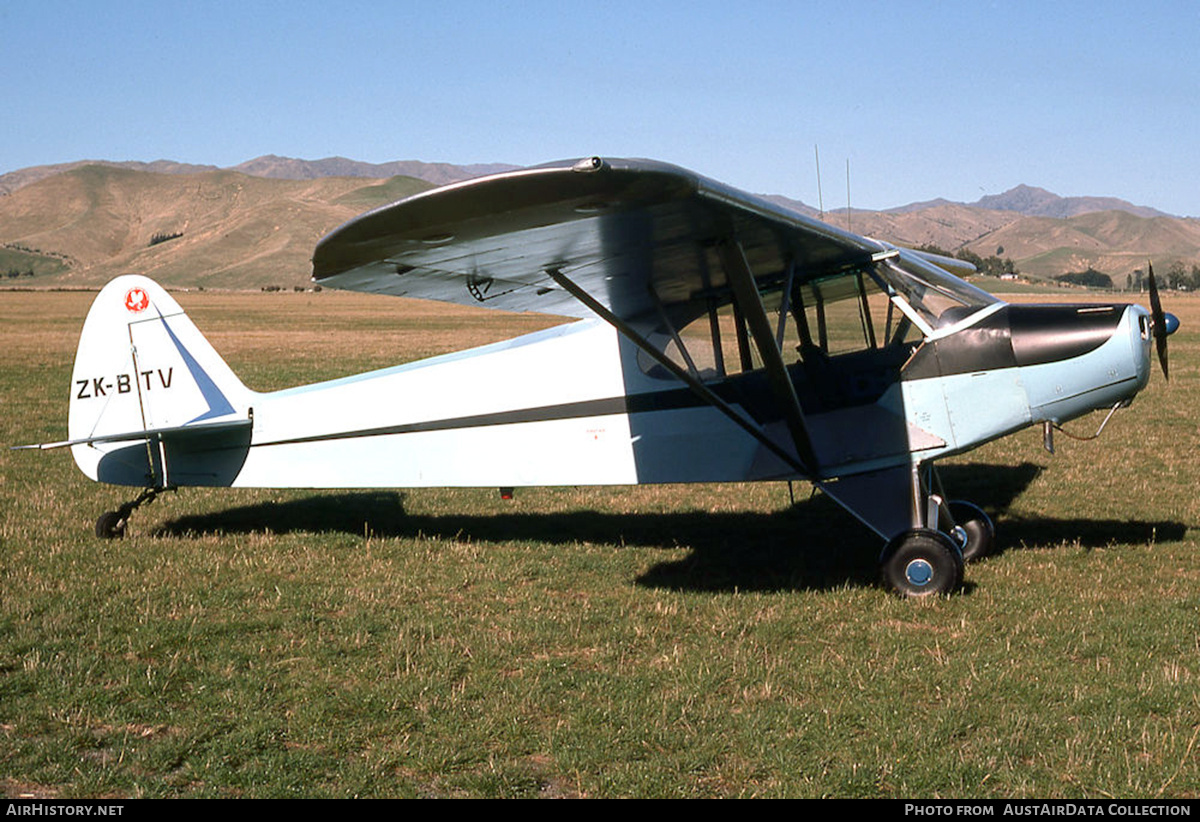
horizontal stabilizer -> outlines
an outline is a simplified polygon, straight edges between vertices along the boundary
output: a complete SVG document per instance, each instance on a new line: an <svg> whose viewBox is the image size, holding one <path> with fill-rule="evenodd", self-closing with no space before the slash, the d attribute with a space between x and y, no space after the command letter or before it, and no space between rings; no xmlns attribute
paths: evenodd
<svg viewBox="0 0 1200 822"><path fill-rule="evenodd" d="M79 445L90 445L100 443L112 443L148 440L152 441L184 439L188 437L251 429L253 423L252 419L236 419L228 421L202 422L187 425L100 435L56 442L15 446L10 450L48 450Z"/></svg>

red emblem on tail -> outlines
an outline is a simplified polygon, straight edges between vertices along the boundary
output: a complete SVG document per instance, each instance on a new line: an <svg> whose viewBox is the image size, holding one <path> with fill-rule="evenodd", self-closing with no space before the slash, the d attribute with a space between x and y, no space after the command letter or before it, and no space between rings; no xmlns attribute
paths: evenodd
<svg viewBox="0 0 1200 822"><path fill-rule="evenodd" d="M125 306L130 312L137 313L141 312L149 306L149 298L145 291L139 287L135 287L128 291L125 299Z"/></svg>

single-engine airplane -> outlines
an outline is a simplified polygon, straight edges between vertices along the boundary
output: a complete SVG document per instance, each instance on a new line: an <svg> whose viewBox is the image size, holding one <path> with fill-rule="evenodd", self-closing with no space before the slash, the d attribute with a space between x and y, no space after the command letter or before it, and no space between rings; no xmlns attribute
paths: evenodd
<svg viewBox="0 0 1200 822"><path fill-rule="evenodd" d="M580 320L505 342L329 382L267 393L247 389L163 288L143 276L119 276L99 293L86 319L73 371L67 440L31 448L70 447L79 467L91 480L145 488L138 498L98 518L98 536L121 536L132 511L164 489L185 486L360 488L364 487L585 485L810 480L882 538L882 579L902 596L941 594L959 587L966 561L989 551L994 526L978 507L946 498L934 463L1031 425L1055 426L1091 411L1125 406L1148 382L1153 339L1166 374L1166 337L1179 323L1162 309L1151 272L1151 311L1137 305L1010 305L945 271L964 263L854 235L674 166L652 161L589 157L494 175L434 189L363 214L326 235L315 248L312 279L323 286L559 315Z"/></svg>

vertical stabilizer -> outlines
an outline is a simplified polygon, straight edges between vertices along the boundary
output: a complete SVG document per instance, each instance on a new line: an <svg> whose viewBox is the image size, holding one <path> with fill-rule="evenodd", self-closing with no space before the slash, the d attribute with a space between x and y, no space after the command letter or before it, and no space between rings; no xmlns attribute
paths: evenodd
<svg viewBox="0 0 1200 822"><path fill-rule="evenodd" d="M165 289L148 278L133 275L120 277L107 284L95 299L84 325L72 375L68 430L70 440L89 440L126 434L134 435L120 446L100 441L74 445L71 450L80 469L91 478L139 484L140 480L97 477L105 456L118 450L129 451L138 433L168 430L246 419L251 395ZM147 437L142 437L139 453L145 454Z"/></svg>

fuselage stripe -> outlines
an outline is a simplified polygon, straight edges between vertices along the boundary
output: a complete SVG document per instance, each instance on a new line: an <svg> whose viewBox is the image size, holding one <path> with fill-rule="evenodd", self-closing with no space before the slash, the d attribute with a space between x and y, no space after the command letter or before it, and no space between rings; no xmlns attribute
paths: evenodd
<svg viewBox="0 0 1200 822"><path fill-rule="evenodd" d="M558 405L519 409L438 420L432 420L358 430L306 436L252 443L252 447L283 445L450 430L489 426L551 421L623 414L641 413L700 406L705 404L688 389L675 389L669 391L646 393L624 397L613 397Z"/></svg>

